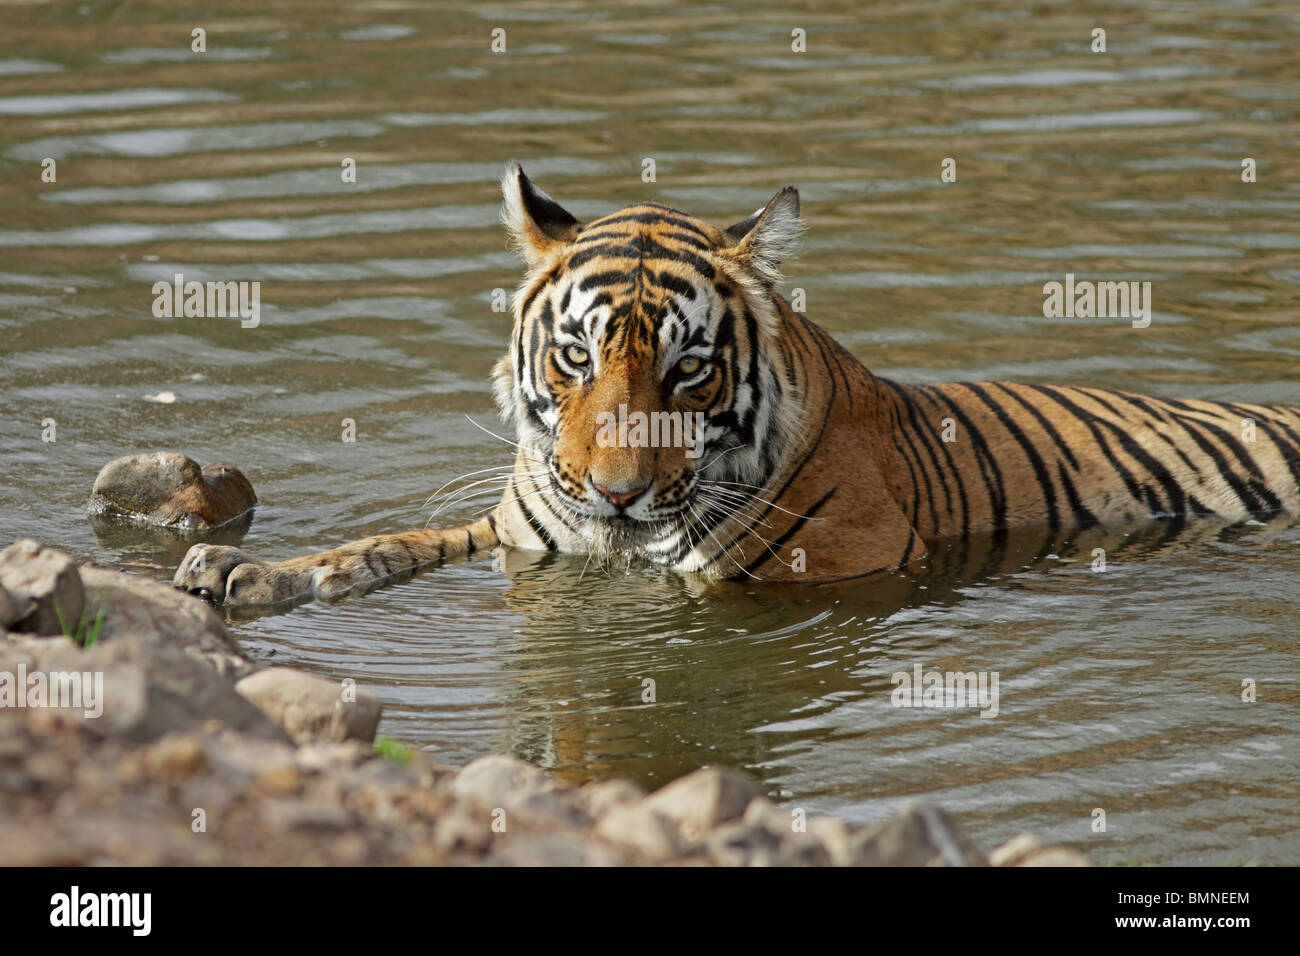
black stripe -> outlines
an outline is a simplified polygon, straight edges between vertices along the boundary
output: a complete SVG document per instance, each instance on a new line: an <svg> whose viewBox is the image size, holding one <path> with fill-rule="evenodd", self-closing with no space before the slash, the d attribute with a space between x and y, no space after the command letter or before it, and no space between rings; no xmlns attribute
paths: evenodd
<svg viewBox="0 0 1300 956"><path fill-rule="evenodd" d="M1181 500L1183 493L1180 485L1174 481L1163 466L1148 455L1122 431L1094 414L1087 412L1055 388L1043 385L1029 384L1025 386L1051 400L1070 414L1087 428L1105 457L1120 476L1123 483L1133 499L1146 504L1152 514L1165 511L1154 491L1144 484L1140 484L1132 473L1119 460L1098 426L1104 424L1118 435L1122 447L1141 464L1148 467L1153 464L1162 474L1155 475L1171 496L1171 512L1178 513L1181 509L1172 507L1174 499Z"/></svg>
<svg viewBox="0 0 1300 956"><path fill-rule="evenodd" d="M970 538L970 505L967 494L964 476L956 464L948 448L948 444L940 439L936 440L935 446L942 452L947 465L947 473L951 474L957 490L962 512L961 523L962 533L960 537L962 553L960 565L964 568L969 558ZM924 397L934 408L935 412L942 413L942 409L933 397L922 390L913 389L898 384L897 389L906 396L910 408L914 409L914 419L917 431L929 445L928 429L922 425L919 405L915 402L913 395L917 398ZM948 500L949 512L952 513L951 494L946 492L949 496ZM940 475L942 479L946 471L939 468ZM887 384L892 386L895 384L882 379Z"/></svg>
<svg viewBox="0 0 1300 956"><path fill-rule="evenodd" d="M1180 423L1197 444L1212 460L1222 476L1230 485L1249 512L1275 511L1281 508L1280 500L1267 488L1262 485L1262 475L1254 461L1249 458L1244 448L1222 429L1210 423L1191 418L1185 415L1178 415ZM1232 469L1223 453L1199 432L1191 427L1192 422L1219 439L1257 480L1247 484Z"/></svg>
<svg viewBox="0 0 1300 956"><path fill-rule="evenodd" d="M910 552L917 535L914 527L909 527L909 537L904 547L902 556L896 568L896 572L900 572L904 570L908 564Z"/></svg>
<svg viewBox="0 0 1300 956"><path fill-rule="evenodd" d="M1005 542L1007 534L1007 514L1005 490L1001 472L982 433L954 400L934 386L924 386L925 390L941 399L971 435L976 459L988 490L995 541L1001 547Z"/></svg>
<svg viewBox="0 0 1300 956"><path fill-rule="evenodd" d="M520 497L516 496L514 501L520 509L530 527L543 543L549 552L558 552L558 547L547 529L542 525Z"/></svg>
<svg viewBox="0 0 1300 956"><path fill-rule="evenodd" d="M653 212L639 212L616 214L600 219L581 230L576 238L578 242L590 236L597 235L608 226L629 222L648 225L669 225L692 233L711 246L712 242L707 235L688 219L681 216L669 215L657 211ZM666 212L669 207L662 207Z"/></svg>
<svg viewBox="0 0 1300 956"><path fill-rule="evenodd" d="M1076 526L1081 529L1089 529L1100 524L1099 520L1083 503L1063 463L1058 461L1058 474L1061 480L1067 501L1070 506Z"/></svg>
<svg viewBox="0 0 1300 956"><path fill-rule="evenodd" d="M827 376L830 393L827 399L822 420L816 431L816 438L809 443L808 450L782 486L769 500L773 502L779 501L802 474L803 470L813 458L826 432L828 422L833 411L837 390L833 376ZM775 505L769 504L753 518L749 526L731 539L720 551L716 553L704 564L706 568L722 556L729 553L753 525L761 523L772 511ZM801 328L808 334L792 340L795 347L806 348L805 338L812 338L819 330L807 322ZM822 357L825 362L825 354L823 350Z"/></svg>
<svg viewBox="0 0 1300 956"><path fill-rule="evenodd" d="M1064 440L1051 421L1035 406L1004 383L992 383L1012 397L1034 416L1040 425L1053 441L1073 469L1079 470L1079 464L1069 444Z"/></svg>
<svg viewBox="0 0 1300 956"><path fill-rule="evenodd" d="M1004 428L1008 431L1021 447L1029 460L1047 507L1049 529L1054 533L1060 530L1061 523L1056 500L1056 493L1051 481L1050 474L1037 450L1021 429L1007 413L1005 409L991 398L985 390L975 383L967 383L963 386L983 401L994 413Z"/></svg>

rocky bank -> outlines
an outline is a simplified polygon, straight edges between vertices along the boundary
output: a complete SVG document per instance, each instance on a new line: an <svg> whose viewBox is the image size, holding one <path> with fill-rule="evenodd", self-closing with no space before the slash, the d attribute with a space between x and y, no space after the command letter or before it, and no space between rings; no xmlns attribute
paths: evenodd
<svg viewBox="0 0 1300 956"><path fill-rule="evenodd" d="M460 769L441 765L419 752L375 736L382 709L378 697L350 683L251 662L208 604L156 581L77 563L55 550L24 539L0 552L0 865L420 864L573 865L1088 865L1081 855L1022 836L986 855L941 809L918 802L877 826L854 827L829 816L806 818L774 805L741 773L722 767L703 768L649 794L627 779L566 787L531 765L505 755L484 757Z"/></svg>

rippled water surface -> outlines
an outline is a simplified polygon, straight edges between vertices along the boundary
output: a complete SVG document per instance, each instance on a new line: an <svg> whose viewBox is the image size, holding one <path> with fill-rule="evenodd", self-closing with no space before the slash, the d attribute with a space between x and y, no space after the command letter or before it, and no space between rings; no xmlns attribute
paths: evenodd
<svg viewBox="0 0 1300 956"><path fill-rule="evenodd" d="M238 2L215 9L163 3L48 3L6 7L0 29L0 540L29 534L100 562L168 578L185 543L91 529L83 507L98 467L118 455L164 447L242 467L262 499L242 546L271 559L425 522L425 497L450 477L507 460L509 450L469 421L497 430L486 377L509 332L491 297L520 277L497 222L497 175L512 157L580 217L655 197L726 226L791 182L800 185L810 234L784 288L805 290L808 311L875 371L907 381L997 377L1130 388L1160 395L1300 404L1300 118L1300 9L1291 3L821 3L801 14L775 4L380 3L344 5ZM747 767L783 803L867 822L921 793L952 809L986 846L1026 829L1085 850L1098 862L1295 862L1300 856L1299 627L1300 528L1279 523L1228 529L1201 526L1174 541L1152 528L1115 543L1104 575L1079 543L1028 541L1002 567L949 568L881 585L787 590L738 585L702 595L670 573L524 555L451 565L357 600L233 624L253 653L372 687L387 705L383 731L453 763L505 749L575 779L626 773L652 787L709 760ZM1065 275L1152 281L1155 318L1145 331L1123 320L1042 318L1042 283ZM151 285L179 271L188 279L261 280L262 322L153 318ZM891 674L914 667L999 672L1000 714L892 708ZM491 504L488 497L455 504L438 520L461 521ZM1107 53L1089 52L1094 27L1107 28ZM207 28L207 53L190 52L191 30ZM944 157L957 159L957 183L939 181ZM1257 160L1258 182L1242 183L1242 158ZM342 158L356 159L357 183L341 182ZM791 52L792 29L806 30L807 53ZM342 419L356 420L357 442L341 442ZM1107 833L1091 832L1094 808L1107 811ZM1257 681L1258 702L1240 700L1244 679ZM56 160L57 181L40 181L44 158ZM641 181L644 158L655 159L657 183ZM490 51L496 27L506 30L506 53ZM42 442L43 420L56 420L57 442Z"/></svg>

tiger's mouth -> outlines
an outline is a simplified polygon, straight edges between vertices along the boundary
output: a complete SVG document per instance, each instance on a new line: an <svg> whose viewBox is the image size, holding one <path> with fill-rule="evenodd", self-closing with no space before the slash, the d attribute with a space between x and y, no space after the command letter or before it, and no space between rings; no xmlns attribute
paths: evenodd
<svg viewBox="0 0 1300 956"><path fill-rule="evenodd" d="M651 505L649 509L619 509L612 511L588 499L578 498L567 488L553 469L549 479L550 489L555 499L571 517L586 525L594 540L612 549L633 550L661 539L684 521L690 521L693 495L684 496L675 506L666 507Z"/></svg>

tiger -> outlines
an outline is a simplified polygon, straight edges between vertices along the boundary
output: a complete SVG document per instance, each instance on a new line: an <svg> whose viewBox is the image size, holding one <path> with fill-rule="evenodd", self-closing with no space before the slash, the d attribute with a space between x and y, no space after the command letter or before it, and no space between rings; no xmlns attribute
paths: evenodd
<svg viewBox="0 0 1300 956"><path fill-rule="evenodd" d="M1050 535L1159 519L1175 531L1200 515L1238 523L1258 514L1293 513L1300 502L1300 409L1285 406L1155 398L1107 388L990 381L910 385L877 376L777 291L784 265L803 233L798 190L788 185L757 211L723 230L670 206L646 200L583 224L513 164L503 177L502 221L526 268L514 298L510 348L492 369L496 405L515 438L501 498L485 517L454 527L377 535L313 554L270 563L228 546L195 544L173 576L175 586L227 605L268 605L347 596L431 565L512 548L663 566L706 581L827 582L892 574L914 568L933 550L976 538L998 548L1013 531L1041 527Z"/></svg>

